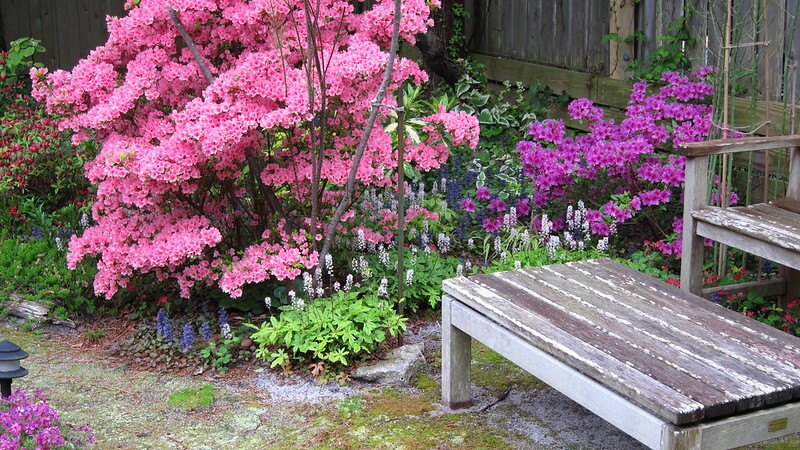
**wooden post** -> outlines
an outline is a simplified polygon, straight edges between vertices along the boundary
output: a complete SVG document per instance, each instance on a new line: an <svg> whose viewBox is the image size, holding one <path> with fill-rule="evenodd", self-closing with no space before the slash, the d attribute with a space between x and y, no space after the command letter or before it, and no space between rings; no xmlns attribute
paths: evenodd
<svg viewBox="0 0 800 450"><path fill-rule="evenodd" d="M456 409L468 407L472 405L470 372L471 362L471 336L451 325L451 316L452 304L456 300L449 295L444 295L442 301L442 404L452 409Z"/></svg>
<svg viewBox="0 0 800 450"><path fill-rule="evenodd" d="M790 155L789 166L790 164L787 192L787 197L792 198L796 200L800 200L800 147L791 147L789 150ZM781 299L779 306L786 307L790 302L796 298L800 298L800 270L793 269L787 267L784 274L787 280L787 292L785 297Z"/></svg>
<svg viewBox="0 0 800 450"><path fill-rule="evenodd" d="M611 0L610 5L609 27L609 32L617 35L620 39L624 39L634 33L635 29L634 19L635 15L635 0ZM609 62L609 70L611 78L620 79L625 79L625 69L627 65L634 57L634 42L622 42L615 40L610 40Z"/></svg>
<svg viewBox="0 0 800 450"><path fill-rule="evenodd" d="M405 139L405 116L406 112L404 108L404 87L402 83L398 90L397 99L398 108L397 113L398 120L397 125L398 154L397 159L398 181L397 194L398 208L397 250L398 258L397 265L398 297L397 314L403 317L405 308L404 287L405 282L404 269L404 238L405 218L404 161ZM398 336L398 346L403 347L403 335L401 332Z"/></svg>
<svg viewBox="0 0 800 450"><path fill-rule="evenodd" d="M682 255L681 260L681 289L697 295L701 295L702 287L702 274L704 246L702 237L696 235L696 222L691 215L693 211L706 205L706 189L708 178L708 172L709 156L699 156L687 158L685 168L683 227Z"/></svg>

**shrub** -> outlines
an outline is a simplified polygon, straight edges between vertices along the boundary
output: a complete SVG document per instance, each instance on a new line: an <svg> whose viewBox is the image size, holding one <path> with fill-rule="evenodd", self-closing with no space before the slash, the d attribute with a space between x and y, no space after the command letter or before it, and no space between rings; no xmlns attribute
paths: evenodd
<svg viewBox="0 0 800 450"><path fill-rule="evenodd" d="M174 2L163 0L128 1L129 15L109 22L109 40L69 72L33 70L35 94L52 112L65 115L62 125L77 132L77 140L93 134L102 145L99 155L87 166L87 174L98 190L93 216L96 224L70 243L69 263L71 267L89 255L99 259L94 291L110 298L135 275L151 274L178 282L181 296L188 297L195 286L215 285L234 298L242 295L244 286L274 279L291 279L317 264L316 240L339 200L386 65L392 25L393 1L375 1L371 10L356 15L352 3L344 0L269 2ZM448 145L477 144L477 120L463 113L440 110L426 116L419 142L407 140L406 162L421 171L437 168L448 156ZM391 135L378 126L369 135L369 144L356 174L359 186L387 187L397 164ZM410 42L430 25L429 12L439 1L403 0L401 37ZM410 59L398 59L389 88L394 91L406 80L421 84L427 76ZM198 60L178 37L178 28L170 13L170 5L200 54ZM379 123L388 120L387 108L378 113ZM352 210L344 219L357 223Z"/></svg>
<svg viewBox="0 0 800 450"><path fill-rule="evenodd" d="M33 54L44 50L36 39L24 38L11 43L9 52L3 52L3 58L0 62L0 103L3 107L0 116L0 195L7 197L28 197L32 195L45 205L47 212L70 204L85 205L88 194L88 183L83 174L83 166L94 154L93 141L87 141L81 145L75 145L70 142L70 133L59 129L56 119L45 112L45 108L30 96L30 81L27 77L27 70L34 65L30 58Z"/></svg>
<svg viewBox="0 0 800 450"><path fill-rule="evenodd" d="M93 312L95 308L94 298L91 287L91 281L95 270L92 264L86 263L76 266L75 270L67 270L64 249L58 249L54 242L46 239L36 239L2 238L0 242L0 306L11 300L12 296L41 303L55 309L63 308L62 315L84 314Z"/></svg>
<svg viewBox="0 0 800 450"><path fill-rule="evenodd" d="M686 76L668 72L661 77L667 84L648 96L646 82L636 83L631 94L631 101L626 110L626 118L619 123L603 118L603 111L586 98L572 101L568 108L571 118L588 122L590 133L568 138L563 121L548 121L532 123L528 132L534 139L522 141L517 145L524 174L533 181L532 205L546 212L563 211L564 204L580 199L587 204L591 230L595 233L608 235L610 225L647 219L647 223L667 229L674 215L663 211L667 205L677 205L680 186L684 178L684 158L673 154L657 152L658 147L700 140L707 136L711 129L711 106L704 103L712 93L712 87L704 81L711 68L702 68Z"/></svg>
<svg viewBox="0 0 800 450"><path fill-rule="evenodd" d="M258 346L256 356L271 361L272 366L285 366L292 360L303 362L316 362L321 361L334 366L345 366L352 363L355 359L372 353L389 335L394 336L405 329L405 319L396 314L391 303L375 294L362 294L355 291L337 291L327 298L322 298L306 303L297 297L293 305L283 307L279 316L273 316L259 327L252 325L256 331L251 337Z"/></svg>
<svg viewBox="0 0 800 450"><path fill-rule="evenodd" d="M94 443L94 434L88 426L80 426L65 433L61 423L59 413L49 405L41 391L35 390L31 394L23 390L17 390L8 398L0 398L0 429L3 433L0 437L0 448L53 449L82 447Z"/></svg>

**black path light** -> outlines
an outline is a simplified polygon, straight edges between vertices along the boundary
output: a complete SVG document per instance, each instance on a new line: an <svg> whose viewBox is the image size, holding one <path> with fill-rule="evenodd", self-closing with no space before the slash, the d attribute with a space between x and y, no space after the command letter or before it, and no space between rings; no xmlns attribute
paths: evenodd
<svg viewBox="0 0 800 450"><path fill-rule="evenodd" d="M24 351L17 345L7 340L5 340L0 343L0 385L2 397L9 397L11 394L11 385L14 378L22 377L28 374L28 370L20 366L20 360L28 357L28 353Z"/></svg>

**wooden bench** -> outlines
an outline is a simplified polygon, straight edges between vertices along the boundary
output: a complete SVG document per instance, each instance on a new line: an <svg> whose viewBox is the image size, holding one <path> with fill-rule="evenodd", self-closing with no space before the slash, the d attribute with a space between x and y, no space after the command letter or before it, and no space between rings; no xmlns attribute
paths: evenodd
<svg viewBox="0 0 800 450"><path fill-rule="evenodd" d="M702 294L703 240L707 238L775 262L785 267L783 282L777 292L789 299L800 297L800 135L775 137L760 137L718 140L680 144L679 153L687 157L686 164L681 280L683 289L698 295ZM769 202L746 206L725 208L708 205L708 176L710 156L752 151L783 149L790 148L789 177L785 196ZM759 286L748 285L741 289ZM735 287L726 287L729 292Z"/></svg>
<svg viewBox="0 0 800 450"><path fill-rule="evenodd" d="M473 337L652 449L731 448L800 431L800 339L607 259L585 261L445 280L442 327L442 404L454 409L471 405L470 362Z"/></svg>

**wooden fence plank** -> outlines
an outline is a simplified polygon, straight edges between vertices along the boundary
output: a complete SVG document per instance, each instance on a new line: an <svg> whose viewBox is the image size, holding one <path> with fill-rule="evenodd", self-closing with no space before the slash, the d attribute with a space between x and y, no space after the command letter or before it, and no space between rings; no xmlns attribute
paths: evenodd
<svg viewBox="0 0 800 450"><path fill-rule="evenodd" d="M27 37L31 36L30 25L30 14L29 1L25 0L5 0L0 3L0 14L2 14L3 24L3 28L5 32L4 38L6 45L13 41L22 37Z"/></svg>
<svg viewBox="0 0 800 450"><path fill-rule="evenodd" d="M611 4L609 20L609 33L616 34L619 38L623 40L634 33L635 29L634 19L636 6L633 0L611 0ZM620 79L625 79L627 76L625 70L627 64L634 56L634 44L632 41L626 42L613 39L609 41L609 73L611 78Z"/></svg>
<svg viewBox="0 0 800 450"><path fill-rule="evenodd" d="M487 77L494 81L519 81L527 85L542 81L558 93L564 91L573 98L588 97L600 105L624 109L628 104L632 82L601 77L575 71L477 54L472 55L477 62L487 65ZM733 98L732 102L735 119L734 126L749 126L751 122L748 112L752 106L752 100L745 98ZM784 105L771 101L769 105L771 117L778 118L786 116L788 120L791 115L791 108L784 112ZM762 101L756 101L755 108L757 117L763 117L767 105ZM800 131L800 107L795 107L794 118L795 127ZM759 129L756 134L762 134L765 130Z"/></svg>
<svg viewBox="0 0 800 450"><path fill-rule="evenodd" d="M79 10L74 2L57 1L53 4L54 8L54 17L57 25L56 29L57 33L56 40L59 51L59 65L67 69L73 68L78 61L84 56L85 49L81 45L81 35L83 31L80 27L75 25L80 23Z"/></svg>

